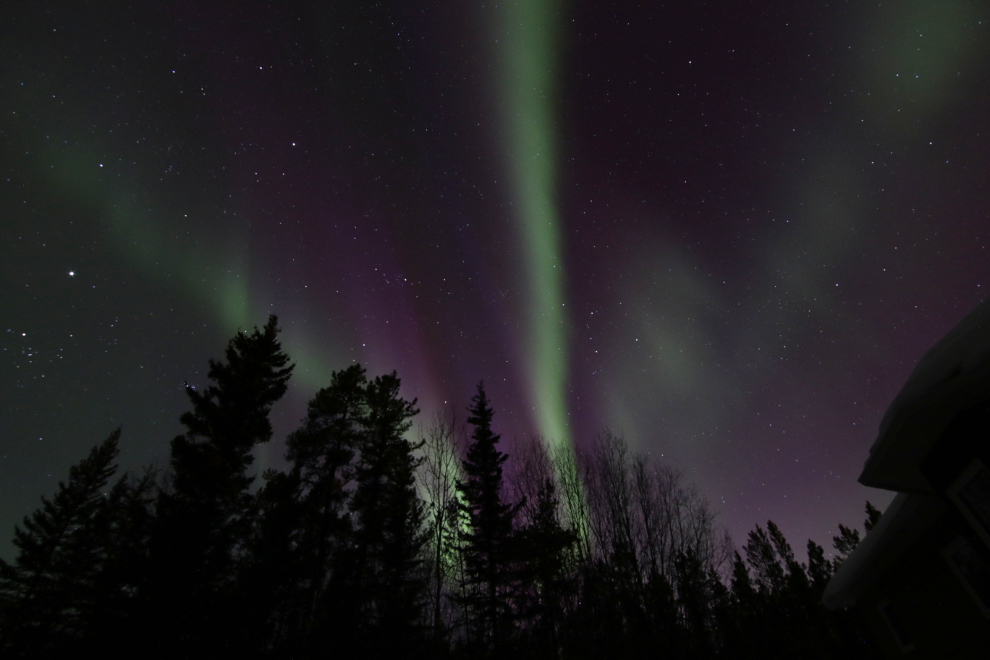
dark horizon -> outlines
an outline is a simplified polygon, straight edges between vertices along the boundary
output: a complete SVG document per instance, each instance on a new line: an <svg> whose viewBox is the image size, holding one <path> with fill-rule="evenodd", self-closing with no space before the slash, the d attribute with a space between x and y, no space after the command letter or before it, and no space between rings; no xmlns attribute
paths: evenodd
<svg viewBox="0 0 990 660"><path fill-rule="evenodd" d="M822 601L826 586L861 541L858 528L841 526L830 561L821 545L808 540L804 561L772 520L750 531L741 553L718 524L715 509L682 474L645 455L631 453L623 438L604 431L585 455L575 457L565 446L549 450L536 438L510 456L502 449L484 384L478 382L461 438L456 419L437 416L417 443L404 438L418 412L416 402L403 398L397 373L373 376L358 364L336 372L308 403L306 419L286 440L286 471L267 470L257 490L247 475L254 447L271 439L270 407L285 395L294 366L279 342L275 315L262 327L233 336L222 359L209 362L209 387L185 389L190 406L180 419L186 432L172 439L168 469L118 476L119 429L74 465L56 492L15 529L16 562L0 561L0 652L13 657L163 657L319 658L336 649L371 658L531 658L640 660L660 655L687 660L791 657L878 658L880 653L867 628L867 615L856 608L827 609ZM882 513L867 503L864 532L877 525Z"/></svg>

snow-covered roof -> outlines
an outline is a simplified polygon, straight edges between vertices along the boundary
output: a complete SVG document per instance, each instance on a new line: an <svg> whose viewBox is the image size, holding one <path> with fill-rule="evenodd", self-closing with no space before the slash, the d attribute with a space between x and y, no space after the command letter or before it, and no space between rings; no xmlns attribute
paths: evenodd
<svg viewBox="0 0 990 660"><path fill-rule="evenodd" d="M979 305L942 339L924 355L887 411L881 423L879 434L871 449L859 481L865 485L904 492L932 492L919 470L920 464L956 414L990 397L990 298Z"/></svg>
<svg viewBox="0 0 990 660"><path fill-rule="evenodd" d="M979 305L922 357L905 384L886 412L859 481L865 485L900 492L878 522L830 580L823 598L824 604L831 609L851 606L872 583L886 573L903 553L943 515L944 507L919 469L924 459L958 413L990 398L990 298Z"/></svg>

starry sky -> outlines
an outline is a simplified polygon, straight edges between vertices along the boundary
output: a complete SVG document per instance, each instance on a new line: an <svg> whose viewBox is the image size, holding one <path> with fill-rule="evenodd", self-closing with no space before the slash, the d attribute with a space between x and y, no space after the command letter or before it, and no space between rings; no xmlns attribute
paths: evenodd
<svg viewBox="0 0 990 660"><path fill-rule="evenodd" d="M885 506L891 496L855 483L884 412L922 354L985 297L990 283L990 6L977 0L657 2L398 0L391 2L37 2L4 2L0 13L0 556L12 559L11 530L95 443L122 425L122 467L163 464L186 403L182 383L205 384L207 359L220 356L229 337L279 314L284 346L298 364L288 396L273 411L277 440L258 451L258 466L280 466L284 439L331 372L359 360L374 374L398 370L407 397L418 397L423 420L446 406L463 413L482 378L496 411L496 428L507 441L532 436L581 449L606 425L639 450L681 469L714 504L739 545L755 524L774 519L800 552L809 536L827 546L838 522L861 525L864 500Z"/></svg>

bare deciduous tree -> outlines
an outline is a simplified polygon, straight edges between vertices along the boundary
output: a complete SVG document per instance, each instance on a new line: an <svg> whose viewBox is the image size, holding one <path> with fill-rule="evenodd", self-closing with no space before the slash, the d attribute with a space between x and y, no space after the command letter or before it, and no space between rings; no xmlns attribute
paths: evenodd
<svg viewBox="0 0 990 660"><path fill-rule="evenodd" d="M437 411L423 434L423 460L420 470L420 483L424 498L429 538L427 545L429 555L428 559L432 624L435 634L439 634L445 628L443 612L444 594L456 565L454 542L457 536L454 532L457 524L456 485L460 475L456 418L452 411Z"/></svg>

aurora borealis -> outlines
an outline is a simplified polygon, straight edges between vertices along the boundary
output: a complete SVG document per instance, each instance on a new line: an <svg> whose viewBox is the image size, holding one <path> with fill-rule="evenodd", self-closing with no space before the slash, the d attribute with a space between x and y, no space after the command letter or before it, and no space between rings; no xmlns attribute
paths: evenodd
<svg viewBox="0 0 990 660"><path fill-rule="evenodd" d="M990 284L990 8L970 0L890 3L597 3L551 0L482 3L409 1L374 3L9 3L0 9L0 383L0 555L8 559L11 529L88 449L121 424L124 466L164 462L184 409L183 381L198 384L230 335L278 313L286 349L298 364L288 397L274 410L277 436L292 430L331 372L361 360L372 375L397 370L408 397L418 397L422 420L444 405L463 413L478 381L484 378L504 440L535 434L581 449L605 425L681 470L713 501L738 544L754 525L773 518L797 547L810 536L826 546L838 522L860 525L865 498L885 506L889 497L855 484L884 411L924 352L981 300ZM260 451L260 465L279 466L283 446L278 441Z"/></svg>
<svg viewBox="0 0 990 660"><path fill-rule="evenodd" d="M561 252L560 219L556 208L557 164L556 134L554 130L555 72L559 46L555 37L560 14L551 0L504 4L502 30L505 37L499 50L506 69L503 95L505 99L504 119L510 175L513 185L526 277L526 361L531 392L530 399L536 412L536 431L551 442L571 443L566 411L566 394L568 347L565 333L564 260Z"/></svg>

